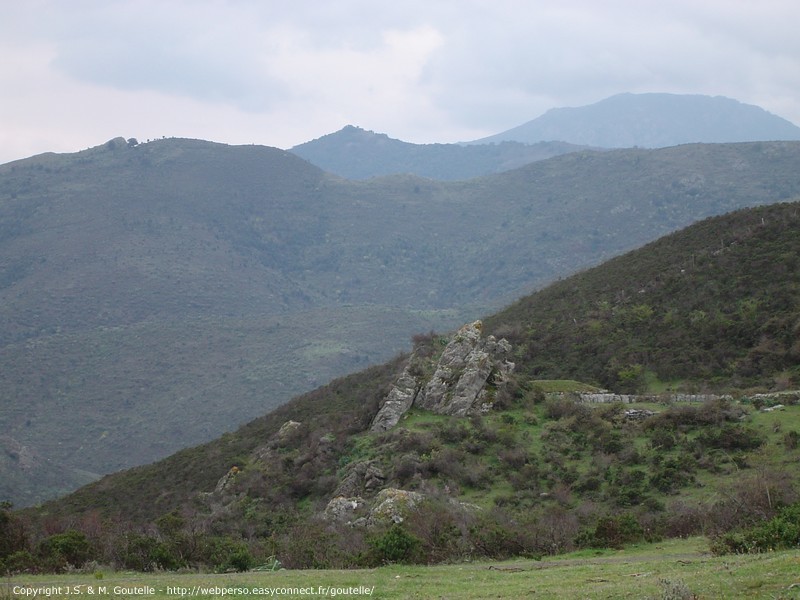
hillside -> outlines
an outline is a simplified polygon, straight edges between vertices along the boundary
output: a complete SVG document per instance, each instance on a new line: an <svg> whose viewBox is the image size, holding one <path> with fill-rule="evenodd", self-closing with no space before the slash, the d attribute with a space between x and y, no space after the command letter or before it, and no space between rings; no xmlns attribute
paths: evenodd
<svg viewBox="0 0 800 600"><path fill-rule="evenodd" d="M326 171L350 179L365 179L378 176L396 174L409 174L437 180L462 180L510 170L529 163L580 150L585 147L559 142L542 142L530 145L516 142L467 146L456 144L413 144L390 138L386 135L364 130L353 126L346 126L341 130L294 147L290 151Z"/></svg>
<svg viewBox="0 0 800 600"><path fill-rule="evenodd" d="M609 148L638 147L655 148L690 143L723 143L768 140L800 140L800 128L788 121L758 107L720 96L680 95L659 93L641 94L626 93L613 96L591 105L572 108L556 108L529 122L492 136L476 140L474 144L498 143L512 141L530 144L546 141L559 140L573 144Z"/></svg>
<svg viewBox="0 0 800 600"><path fill-rule="evenodd" d="M366 566L382 556L429 563L475 556L543 556L582 547L613 547L632 541L698 534L717 536L775 515L798 498L799 392L762 397L740 386L757 382L763 391L800 387L796 326L800 317L800 272L793 263L799 255L800 201L745 210L706 220L597 267L555 283L480 323L472 323L451 336L417 335L413 354L332 382L211 443L183 451L159 463L115 474L28 514L32 518L77 523L116 519L101 536L106 548L125 522L157 522L160 533L151 538L174 556L188 536L226 536L255 553L275 554L288 566ZM640 398L636 404L587 404L576 391L590 386L543 378L568 373L589 380L627 363L632 349L645 368L654 370L665 362L677 390L696 391L711 386L736 396ZM404 390L413 390L413 398L389 424L380 415L404 402ZM462 413L458 398L475 383L471 408ZM613 347L609 356L597 351L593 334ZM631 382L623 378L615 382L621 392ZM663 322L674 335L664 338ZM766 412L757 408L781 404Z"/></svg>
<svg viewBox="0 0 800 600"><path fill-rule="evenodd" d="M0 166L0 391L2 432L42 464L62 465L63 482L25 470L13 459L3 463L0 496L21 505L34 503L94 476L158 459L182 448L209 440L335 377L386 359L405 349L413 332L451 329L557 278L714 214L800 195L800 144L791 142L684 146L670 149L572 153L508 172L463 182L439 182L403 175L356 182L337 178L282 150L252 146L233 147L194 140L163 140L137 145L117 139L97 148L70 155L44 155Z"/></svg>
<svg viewBox="0 0 800 600"><path fill-rule="evenodd" d="M530 377L548 379L577 379L633 394L649 387L703 390L762 387L768 389L800 384L800 216L798 203L741 211L724 218L711 218L605 263L600 267L573 276L519 301L486 321L487 330L510 340L524 372Z"/></svg>

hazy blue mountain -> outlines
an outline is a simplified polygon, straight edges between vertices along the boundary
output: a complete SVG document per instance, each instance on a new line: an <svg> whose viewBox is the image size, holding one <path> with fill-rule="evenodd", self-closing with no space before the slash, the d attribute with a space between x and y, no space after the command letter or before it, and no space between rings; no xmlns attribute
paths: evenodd
<svg viewBox="0 0 800 600"><path fill-rule="evenodd" d="M390 138L385 134L380 134L349 125L341 130L294 147L290 151L329 172L351 179L361 179L390 174L412 174L423 177L441 180L461 180L506 171L533 162L585 148L562 142L543 142L530 145L516 142L468 146L456 144L413 144Z"/></svg>
<svg viewBox="0 0 800 600"><path fill-rule="evenodd" d="M745 104L723 96L683 95L660 93L633 94L623 93L590 105L571 108L554 108L532 121L486 138L476 140L471 144L499 143L513 141L529 144L557 140L574 144L610 148L635 147L656 148L688 143L720 143L783 140L800 140L800 127L757 106Z"/></svg>

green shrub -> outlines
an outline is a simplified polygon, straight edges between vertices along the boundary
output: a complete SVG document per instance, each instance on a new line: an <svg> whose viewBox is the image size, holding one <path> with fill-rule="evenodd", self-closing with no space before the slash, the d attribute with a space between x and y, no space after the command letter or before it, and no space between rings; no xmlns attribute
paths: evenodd
<svg viewBox="0 0 800 600"><path fill-rule="evenodd" d="M656 489L664 493L674 493L680 488L690 484L694 479L691 470L691 463L688 464L675 458L671 458L662 462L654 468L649 478L649 484Z"/></svg>
<svg viewBox="0 0 800 600"><path fill-rule="evenodd" d="M59 570L66 568L67 566L80 567L93 558L93 549L85 534L74 530L70 530L63 533L52 535L41 542L38 549L39 556L48 569Z"/></svg>
<svg viewBox="0 0 800 600"><path fill-rule="evenodd" d="M609 516L601 518L592 530L582 532L576 540L576 545L601 548L621 548L626 544L645 540L645 531L635 517L629 513L623 513L616 516Z"/></svg>
<svg viewBox="0 0 800 600"><path fill-rule="evenodd" d="M243 542L228 538L210 538L207 543L205 550L205 563L219 572L236 571L246 571L255 566L256 562L247 545Z"/></svg>
<svg viewBox="0 0 800 600"><path fill-rule="evenodd" d="M23 573L32 573L39 570L39 564L35 557L27 550L19 550L7 556L3 562L0 569L0 573L11 575Z"/></svg>
<svg viewBox="0 0 800 600"><path fill-rule="evenodd" d="M418 559L418 551L421 545L419 539L407 531L400 524L394 524L387 530L370 541L373 558L378 564L391 563L405 563L416 562Z"/></svg>
<svg viewBox="0 0 800 600"><path fill-rule="evenodd" d="M755 553L794 548L800 548L800 502L783 509L774 517L764 522L749 528L724 534L712 540L711 547L712 552L716 554L743 553Z"/></svg>

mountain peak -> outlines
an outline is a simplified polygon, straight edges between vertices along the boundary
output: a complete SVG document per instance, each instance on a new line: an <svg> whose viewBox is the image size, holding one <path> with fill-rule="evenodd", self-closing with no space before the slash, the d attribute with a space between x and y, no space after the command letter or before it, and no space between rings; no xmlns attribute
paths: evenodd
<svg viewBox="0 0 800 600"><path fill-rule="evenodd" d="M636 146L652 148L672 146L687 143L726 143L755 141L800 140L800 127L757 106L742 103L731 98L716 96L661 93L621 93L587 106L553 108L534 120L495 135L471 142L475 144L514 141L529 143L551 140L609 148L631 147Z"/></svg>

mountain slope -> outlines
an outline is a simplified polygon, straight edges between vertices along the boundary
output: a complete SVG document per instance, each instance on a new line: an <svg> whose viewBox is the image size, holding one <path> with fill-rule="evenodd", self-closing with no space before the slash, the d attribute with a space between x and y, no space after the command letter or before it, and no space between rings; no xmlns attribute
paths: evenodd
<svg viewBox="0 0 800 600"><path fill-rule="evenodd" d="M279 557L296 566L361 564L355 553L372 527L383 533L376 506L385 497L420 503L418 510L404 513L411 531L425 542L429 559L453 560L461 550L456 540L470 539L476 554L498 557L528 552L555 553L578 544L619 544L618 523L603 520L625 517L629 533L649 527L652 535L684 535L726 530L797 498L797 431L800 420L797 391L784 397L793 406L779 414L753 412L751 402L738 403L722 398L680 406L641 404L629 415L618 405L590 407L560 393L547 397L538 378L565 373L592 378L597 364L625 361L629 352L670 362L671 373L691 386L737 386L753 377L760 383L800 386L796 325L800 319L800 271L794 267L799 255L800 201L739 211L699 223L597 267L553 284L486 320L485 333L508 334L516 367L506 382L490 377L485 381L494 405L468 418L435 413L416 406L386 432L369 428L379 408L394 397L388 390L410 376L428 379L438 358L440 368L459 337L418 336L415 354L341 379L298 398L216 442L183 451L155 464L111 475L37 511L32 516L78 522L83 515L103 515L141 524L169 514L180 515L188 531L202 523L206 530L259 539L280 550ZM682 316L688 310L727 317L726 346L718 351L719 329ZM358 504L375 508L361 524L337 525L336 506L354 517L367 514ZM668 313L676 335L664 340L660 323ZM594 339L611 341L612 355L597 355ZM754 482L769 495L769 508L759 504ZM564 324L564 338L558 341L552 323ZM771 349L770 360L762 360L764 346ZM699 369L694 360L709 352Z"/></svg>
<svg viewBox="0 0 800 600"><path fill-rule="evenodd" d="M71 155L46 155L0 166L0 401L0 429L36 455L71 472L100 474L158 459L177 449L209 440L334 377L382 360L405 348L412 332L452 328L550 281L710 215L800 195L800 144L783 142L576 153L534 163L521 169L464 182L439 182L401 175L354 183L331 176L285 151L252 146L232 147L193 140L166 140L135 146L114 139L102 147ZM0 496L23 505L43 498L47 490L20 496L4 476Z"/></svg>
<svg viewBox="0 0 800 600"><path fill-rule="evenodd" d="M339 131L291 148L291 152L327 171L351 179L364 179L376 176L407 173L438 180L462 180L509 170L536 161L583 149L583 147L560 142L544 142L528 145L515 142L468 146L453 144L411 144L353 126L347 126Z"/></svg>
<svg viewBox="0 0 800 600"><path fill-rule="evenodd" d="M552 109L536 119L501 133L472 142L476 144L496 143L513 141L531 144L546 141L559 140L574 144L610 148L633 147L657 148L689 143L721 143L769 140L800 140L800 128L786 120L757 107L719 96L659 94L634 94L626 93L613 96L597 103L581 107Z"/></svg>
<svg viewBox="0 0 800 600"><path fill-rule="evenodd" d="M680 387L712 389L788 386L800 387L800 205L794 202L708 219L603 264L600 268L576 274L518 302L487 320L487 330L508 338L515 347L524 372L532 377L550 379L577 379L628 392L640 391L659 380Z"/></svg>

